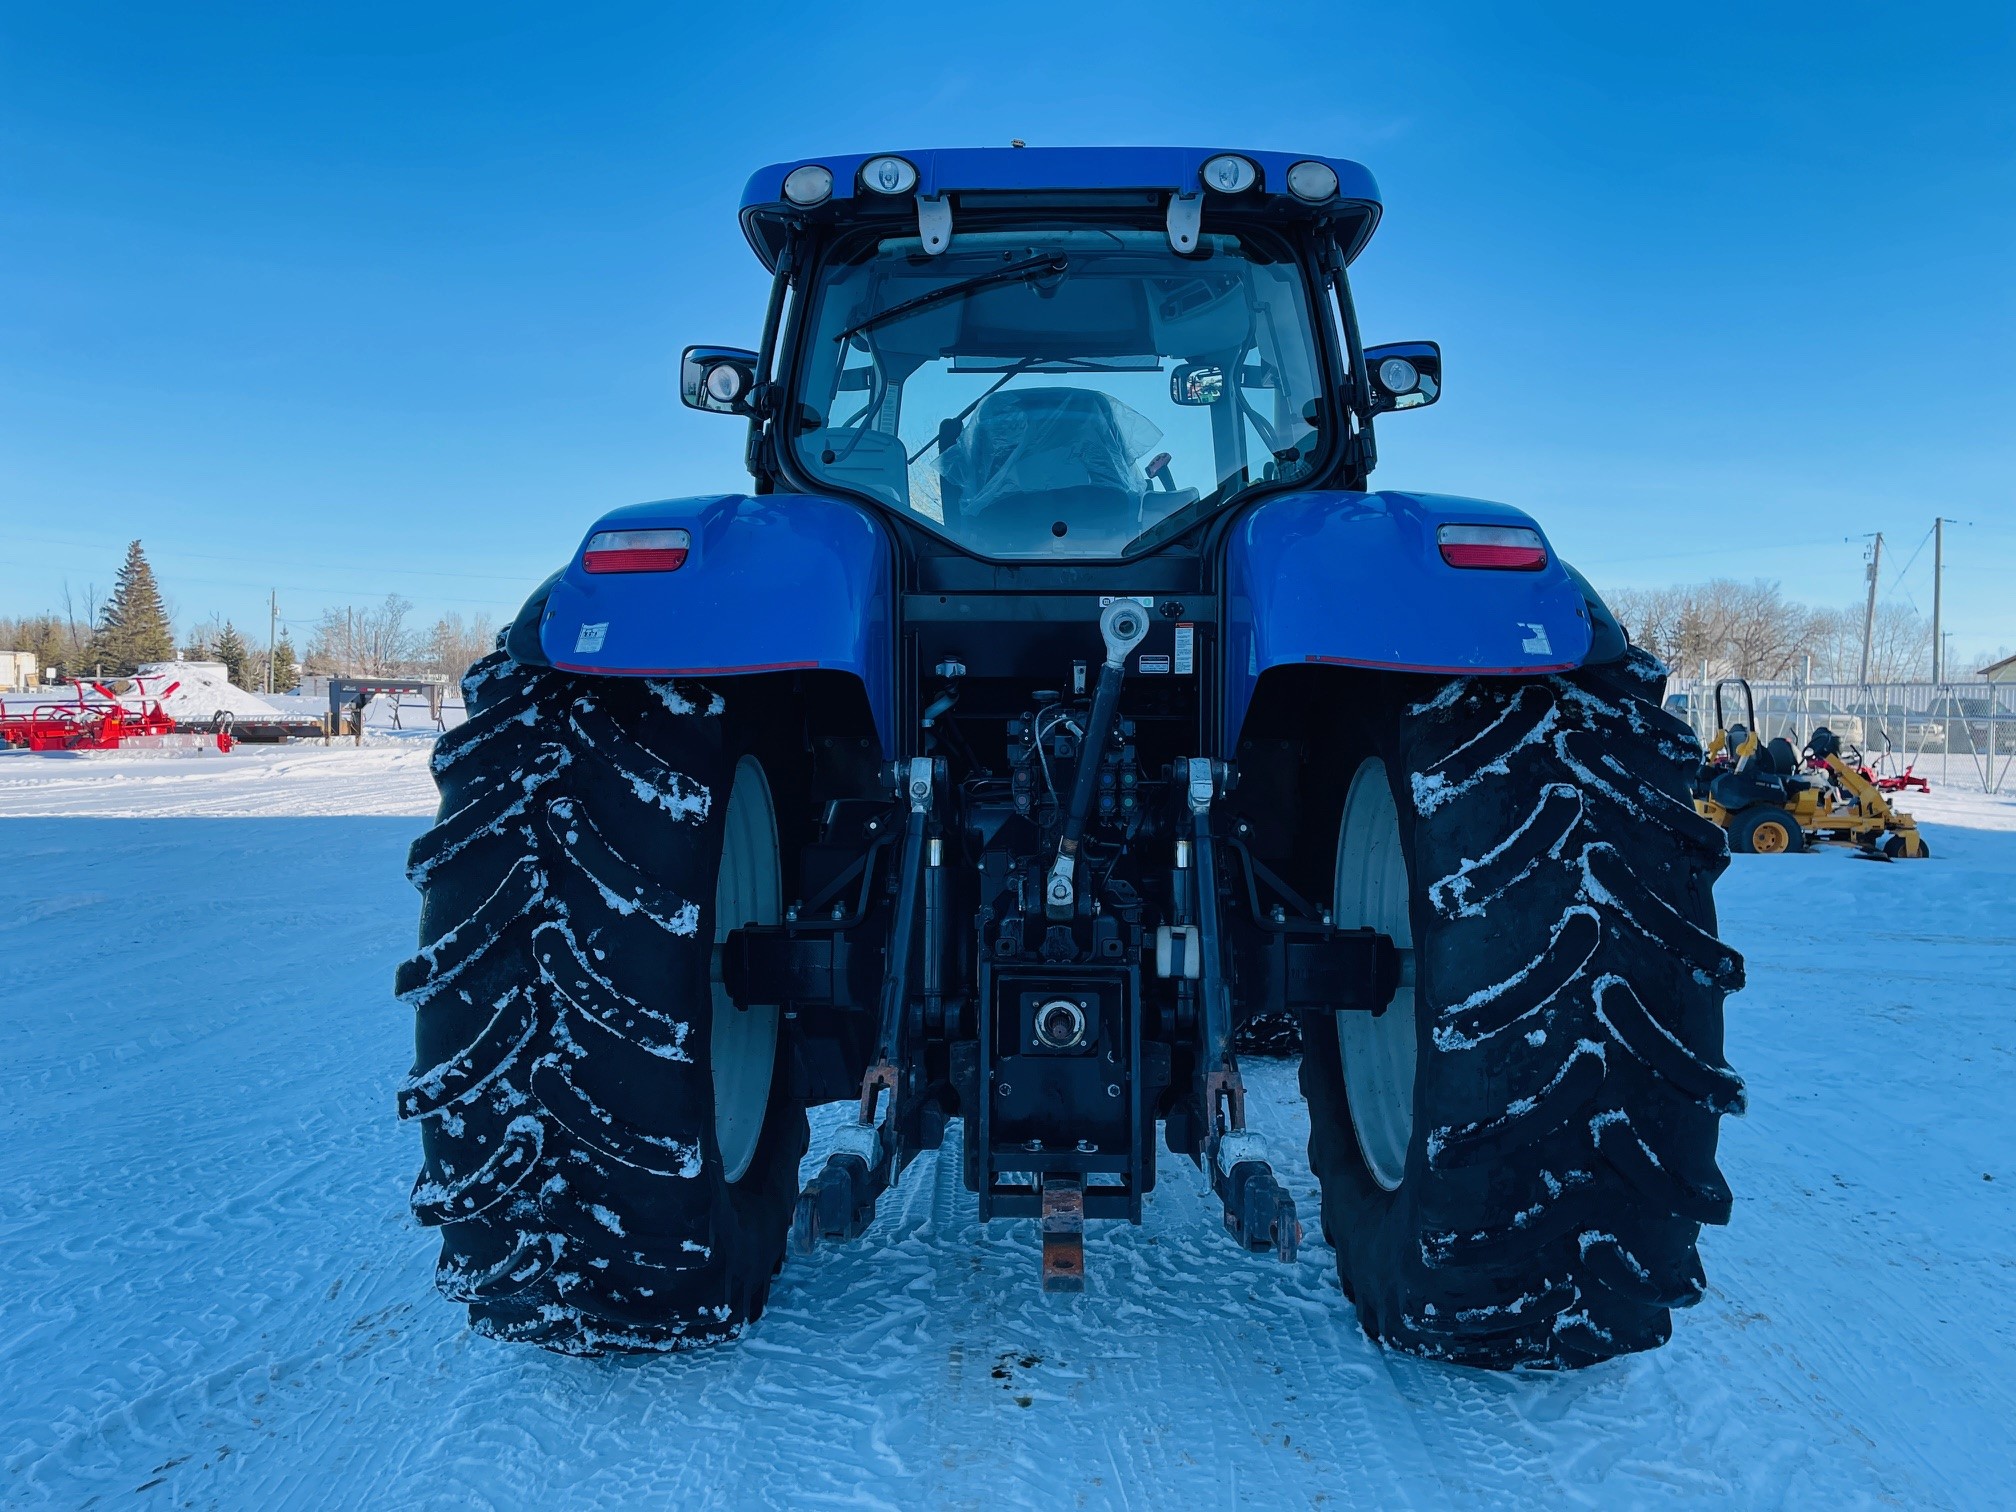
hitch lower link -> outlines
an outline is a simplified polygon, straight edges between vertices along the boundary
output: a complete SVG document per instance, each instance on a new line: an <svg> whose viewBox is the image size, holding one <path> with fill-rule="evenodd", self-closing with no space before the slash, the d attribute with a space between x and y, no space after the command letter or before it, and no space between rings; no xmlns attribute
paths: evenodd
<svg viewBox="0 0 2016 1512"><path fill-rule="evenodd" d="M914 938L917 909L927 863L935 868L942 860L937 843L925 844L942 764L920 756L898 770L897 789L907 811L900 861L891 943L879 1004L876 1054L864 1078L856 1121L842 1127L836 1148L818 1174L802 1189L792 1217L791 1248L797 1255L811 1255L820 1241L857 1238L873 1219L878 1198L895 1180L907 1153L899 1147L898 1132L904 1059L902 1042L909 998L909 942Z"/></svg>
<svg viewBox="0 0 2016 1512"><path fill-rule="evenodd" d="M1207 1131L1202 1154L1212 1189L1222 1202L1226 1229L1249 1251L1273 1250L1280 1261L1290 1264L1297 1259L1301 1230L1293 1197L1275 1176L1259 1138L1245 1129L1245 1091L1233 1051L1231 997L1225 973L1211 807L1229 788L1231 771L1224 763L1193 757L1187 762L1187 803L1192 831L1190 851L1190 913L1198 931L1202 1101Z"/></svg>
<svg viewBox="0 0 2016 1512"><path fill-rule="evenodd" d="M1218 1134L1212 1154L1212 1186L1223 1203L1225 1227L1242 1246L1252 1252L1274 1251L1281 1262L1292 1263L1297 1259L1301 1230L1293 1196L1280 1184L1255 1137L1243 1131Z"/></svg>

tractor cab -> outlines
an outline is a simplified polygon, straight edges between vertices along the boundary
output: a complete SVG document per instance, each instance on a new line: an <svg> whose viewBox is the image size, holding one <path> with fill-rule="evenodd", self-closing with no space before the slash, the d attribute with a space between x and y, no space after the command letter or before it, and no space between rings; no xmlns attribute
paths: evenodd
<svg viewBox="0 0 2016 1512"><path fill-rule="evenodd" d="M768 418L759 483L871 500L928 554L946 549L1000 562L1122 562L1142 557L1244 497L1310 481L1327 468L1361 482L1371 458L1358 439L1376 401L1339 276L1378 221L1377 191L1365 169L1349 161L1180 151L1003 149L938 152L777 165L752 177L741 216L752 244L778 277L764 351L694 348L686 361L688 402ZM1430 345L1386 370L1415 404L1433 400L1440 370Z"/></svg>

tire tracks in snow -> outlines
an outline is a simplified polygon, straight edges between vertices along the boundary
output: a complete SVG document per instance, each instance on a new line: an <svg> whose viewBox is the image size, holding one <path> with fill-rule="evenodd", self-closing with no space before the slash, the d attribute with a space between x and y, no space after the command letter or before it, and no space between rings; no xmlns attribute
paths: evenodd
<svg viewBox="0 0 2016 1512"><path fill-rule="evenodd" d="M392 1117L391 1088L411 1059L411 1023L385 991L414 921L398 858L419 820L105 822L0 819L0 838L34 866L0 874L0 919L48 898L102 898L0 938L13 991L0 1000L0 1221L8 1328L0 1343L0 1501L121 1501L146 1484L170 1500L245 1505L991 1506L1017 1500L1063 1505L1620 1506L1680 1497L1730 1504L1982 1505L2016 1473L2016 1332L2003 1301L2016 1260L2004 1077L2016 1043L2004 995L1969 988L1975 954L1922 944L1914 980L1893 956L1902 944L1785 930L1783 883L1762 865L1732 868L1724 926L1761 971L1731 1011L1731 1055L1752 1079L1753 1108L1723 1141L1739 1213L1706 1247L1712 1290L1664 1350L1573 1375L1489 1377L1382 1355L1362 1339L1315 1234L1294 1267L1238 1251L1194 1168L1165 1154L1144 1227L1094 1225L1082 1298L1043 1297L1034 1222L978 1224L953 1148L919 1157L864 1239L786 1264L765 1318L734 1347L671 1359L572 1360L477 1339L431 1287L431 1242L403 1212L416 1148ZM1890 907L1907 881L1952 931L1993 937L2016 874L2016 832L1941 833L1931 870L1838 866L1850 905ZM1290 1067L1248 1066L1254 1115L1307 1219L1316 1212ZM847 1109L815 1111L815 1147Z"/></svg>

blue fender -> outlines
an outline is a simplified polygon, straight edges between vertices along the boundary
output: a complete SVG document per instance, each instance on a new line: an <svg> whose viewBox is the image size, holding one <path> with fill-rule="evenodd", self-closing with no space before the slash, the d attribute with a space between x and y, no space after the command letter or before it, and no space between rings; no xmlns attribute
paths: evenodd
<svg viewBox="0 0 2016 1512"><path fill-rule="evenodd" d="M599 531L681 527L692 536L687 561L670 572L588 574L578 551L551 587L539 623L539 646L550 665L569 672L606 676L687 676L721 678L768 672L822 669L844 672L860 680L886 756L895 753L892 629L894 608L890 544L869 510L836 499L801 495L727 495L639 504L610 512L595 523L582 543Z"/></svg>
<svg viewBox="0 0 2016 1512"><path fill-rule="evenodd" d="M1547 566L1537 571L1458 569L1441 560L1436 529L1443 524L1515 525L1540 530L1530 516L1502 504L1449 496L1385 491L1297 493L1260 502L1234 524L1225 540L1227 594L1225 748L1232 749L1262 673L1279 666L1314 663L1425 673L1520 676L1571 669L1585 661L1592 643L1591 611L1582 586L1549 547Z"/></svg>

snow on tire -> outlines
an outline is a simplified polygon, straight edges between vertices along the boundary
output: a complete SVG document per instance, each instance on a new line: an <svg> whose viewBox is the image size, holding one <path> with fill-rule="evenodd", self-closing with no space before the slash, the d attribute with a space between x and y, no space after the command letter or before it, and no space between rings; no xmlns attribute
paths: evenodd
<svg viewBox="0 0 2016 1512"><path fill-rule="evenodd" d="M1723 998L1742 984L1741 959L1716 938L1711 888L1728 855L1721 832L1693 813L1688 782L1701 757L1691 732L1657 706L1664 670L1636 650L1615 667L1536 681L1458 679L1338 747L1339 782L1376 774L1385 815L1340 825L1339 889L1340 926L1376 905L1379 823L1387 824L1405 899L1395 928L1411 931L1411 972L1380 1030L1368 1015L1307 1015L1302 1080L1311 1116L1310 1155L1342 1281L1369 1336L1409 1352L1484 1367L1583 1365L1666 1341L1672 1308L1696 1302L1705 1284L1695 1245L1701 1223L1726 1223L1732 1199L1714 1160L1720 1117L1742 1109L1742 1086L1722 1057ZM1405 1055L1396 1051L1393 1028L1409 1025Z"/></svg>
<svg viewBox="0 0 2016 1512"><path fill-rule="evenodd" d="M408 874L423 894L419 952L398 970L397 991L416 1011L417 1066L397 1094L400 1114L420 1124L424 1163L412 1197L416 1217L442 1231L437 1282L483 1333L572 1353L676 1349L732 1336L760 1313L784 1246L807 1129L796 1055L785 1034L723 1036L772 1059L767 1074L739 1078L763 1104L723 1119L710 1060L716 1002L710 951L718 930L749 920L715 918L728 810L744 802L742 774L717 696L682 683L577 679L515 664L501 651L476 664L464 683L470 719L438 742L433 765L442 800L436 826L413 845ZM724 1166L717 1129L730 1129L736 1167Z"/></svg>

